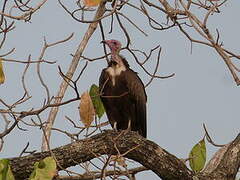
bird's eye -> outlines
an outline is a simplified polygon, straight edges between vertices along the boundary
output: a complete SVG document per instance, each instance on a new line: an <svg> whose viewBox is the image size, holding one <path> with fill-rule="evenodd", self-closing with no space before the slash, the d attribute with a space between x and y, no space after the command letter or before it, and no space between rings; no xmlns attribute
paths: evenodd
<svg viewBox="0 0 240 180"><path fill-rule="evenodd" d="M116 45L117 44L114 40L113 44Z"/></svg>

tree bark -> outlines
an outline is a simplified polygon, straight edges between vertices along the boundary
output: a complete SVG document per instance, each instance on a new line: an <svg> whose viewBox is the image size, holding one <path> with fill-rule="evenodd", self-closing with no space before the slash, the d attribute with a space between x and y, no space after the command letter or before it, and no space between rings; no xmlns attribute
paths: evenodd
<svg viewBox="0 0 240 180"><path fill-rule="evenodd" d="M236 175L240 167L240 134L238 134L238 135L235 139L235 140L230 143L225 145L225 146L218 150L212 158L208 163L205 168L201 174L210 178L208 179L215 180L234 180L236 179Z"/></svg>
<svg viewBox="0 0 240 180"><path fill-rule="evenodd" d="M60 168L67 168L92 159L104 154L113 155L118 153L118 151L126 157L140 163L147 168L150 169L160 177L165 180L193 180L194 176L201 180L229 180L234 179L239 168L240 164L240 135L232 142L219 150L203 171L199 174L195 175L189 170L182 161L162 148L152 141L146 139L134 132L129 132L125 131L117 132L112 130L108 130L104 132L93 136L55 149L50 152L35 153L24 157L18 157L10 159L12 171L16 179L25 179L29 176L33 169L33 164L38 161L48 156L51 156L51 152L55 155Z"/></svg>

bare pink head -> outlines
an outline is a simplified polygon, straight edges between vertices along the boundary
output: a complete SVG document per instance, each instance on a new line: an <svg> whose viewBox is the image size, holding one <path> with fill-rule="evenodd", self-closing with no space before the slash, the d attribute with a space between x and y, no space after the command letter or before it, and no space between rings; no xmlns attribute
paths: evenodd
<svg viewBox="0 0 240 180"><path fill-rule="evenodd" d="M113 39L111 40L105 40L101 42L107 44L113 54L115 54L119 53L119 52L121 48L121 43L118 41Z"/></svg>

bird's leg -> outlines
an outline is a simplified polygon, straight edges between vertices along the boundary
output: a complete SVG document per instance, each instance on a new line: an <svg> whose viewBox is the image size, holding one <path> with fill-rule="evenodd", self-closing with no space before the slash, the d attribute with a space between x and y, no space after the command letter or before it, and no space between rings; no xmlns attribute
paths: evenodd
<svg viewBox="0 0 240 180"><path fill-rule="evenodd" d="M116 132L118 132L117 127L117 123L118 122L114 121L113 126L113 130ZM115 139L114 137L114 141L116 141L116 140L118 137L118 135Z"/></svg>
<svg viewBox="0 0 240 180"><path fill-rule="evenodd" d="M131 131L131 120L128 121L128 126L127 130L130 131Z"/></svg>
<svg viewBox="0 0 240 180"><path fill-rule="evenodd" d="M117 131L117 122L115 120L113 127L114 130Z"/></svg>
<svg viewBox="0 0 240 180"><path fill-rule="evenodd" d="M123 135L125 131L124 130L120 132L119 135L118 135L114 138L114 142L116 142L118 138L122 136ZM117 127L117 122L115 121L113 125L113 130L117 132L118 132Z"/></svg>
<svg viewBox="0 0 240 180"><path fill-rule="evenodd" d="M121 136L127 134L130 130L131 132L131 120L128 121L128 125L127 129L122 130L118 136L114 139L115 141ZM117 122L114 122L113 128L116 132L117 130Z"/></svg>
<svg viewBox="0 0 240 180"><path fill-rule="evenodd" d="M123 130L126 132L123 134L129 133L127 132L131 131L131 120L129 118L128 125L127 129Z"/></svg>

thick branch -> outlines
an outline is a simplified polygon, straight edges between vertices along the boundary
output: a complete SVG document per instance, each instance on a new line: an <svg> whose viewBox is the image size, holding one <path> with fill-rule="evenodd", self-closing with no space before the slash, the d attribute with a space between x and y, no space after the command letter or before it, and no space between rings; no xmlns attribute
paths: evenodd
<svg viewBox="0 0 240 180"><path fill-rule="evenodd" d="M226 145L218 151L216 152L214 156L209 162L205 168L203 172L203 173L212 177L212 180L235 180L235 177L240 167L240 134L239 134L236 139L232 142Z"/></svg>
<svg viewBox="0 0 240 180"><path fill-rule="evenodd" d="M155 172L159 177L163 177L165 179L177 179L181 177L186 180L191 179L189 171L182 161L178 160L177 158L166 151L153 142L146 139L140 136L134 132L127 132L129 133L118 135L120 134L110 130L105 132L80 141L57 148L52 151L58 161L59 165L63 168L67 168L92 159L98 156L105 154L117 154L117 150L115 149L114 144L115 144L120 153L123 154L129 150L131 151L125 155L127 158L132 159L139 162L147 168L148 168ZM33 163L48 156L50 156L50 152L43 152L41 153L36 153L28 156L15 158L11 159L11 167L16 179L23 179L27 178L32 171Z"/></svg>
<svg viewBox="0 0 240 180"><path fill-rule="evenodd" d="M183 162L153 142L144 138L133 132L117 132L110 130L103 133L95 135L90 138L84 139L77 142L60 147L53 150L52 151L58 161L58 164L63 168L71 167L80 163L88 161L98 156L106 154L118 154L117 150L123 155L125 152L125 157L132 159L140 163L147 168L150 169L160 177L165 180L194 180L194 175L188 169ZM219 162L217 166L212 166L208 165L204 171L196 176L197 176L199 180L212 180L217 178L219 180L230 180L234 178L239 167L240 163L240 135L231 143L227 146L227 150L224 150L224 156L217 156L218 160L220 158ZM50 155L50 152L43 152L41 153L36 153L28 156L15 158L11 159L11 167L16 178L17 179L26 179L32 171L33 163ZM214 162L216 157L215 155L210 162Z"/></svg>
<svg viewBox="0 0 240 180"><path fill-rule="evenodd" d="M142 166L140 167L129 169L126 171L110 170L105 172L105 176L119 175L123 175L136 174L140 172L142 172L148 170L148 169ZM99 179L103 176L102 175L101 173L92 175L85 174L80 177L78 176L59 176L55 179L60 180L88 180Z"/></svg>

